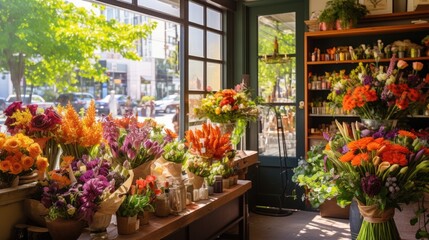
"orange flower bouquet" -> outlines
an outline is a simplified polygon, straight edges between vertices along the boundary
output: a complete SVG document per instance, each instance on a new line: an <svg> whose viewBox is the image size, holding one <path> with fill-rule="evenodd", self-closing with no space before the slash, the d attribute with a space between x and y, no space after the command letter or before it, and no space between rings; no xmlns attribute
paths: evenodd
<svg viewBox="0 0 429 240"><path fill-rule="evenodd" d="M407 204L422 199L423 193L428 191L427 184L429 180L429 151L427 141L410 132L402 130L396 130L386 131L381 129L376 132L363 128L357 123L350 126L336 122L340 132L330 140L324 152L332 163L338 176L335 183L339 191L337 198L338 203L343 206L349 204L354 197L357 201L363 220L362 226L357 239L399 239L399 234L394 222L393 217L395 208L400 209L399 204L403 203Z"/></svg>
<svg viewBox="0 0 429 240"><path fill-rule="evenodd" d="M200 188L204 177L208 177L210 174L213 162L220 161L229 153L233 151L230 139L230 133L222 134L219 127L208 123L203 123L202 129L188 130L185 134L185 144L187 147L189 156L186 161L185 166L188 173L188 177L194 181L194 188Z"/></svg>
<svg viewBox="0 0 429 240"><path fill-rule="evenodd" d="M425 78L418 75L424 65L420 62L413 62L411 68L406 61L398 60L395 56L390 60L390 65L386 68L377 64L372 64L365 66L361 62L356 69L352 70L349 76L343 75L342 79L332 84L332 91L328 97L334 104L339 105L346 111L353 111L363 119L372 119L381 120L398 119L422 110L427 103L427 95L422 90L429 82L429 75Z"/></svg>
<svg viewBox="0 0 429 240"><path fill-rule="evenodd" d="M74 156L76 159L80 158L85 154L89 154L92 148L96 147L101 143L103 131L102 124L100 121L96 120L96 110L94 101L91 101L84 117L80 117L71 104L69 104L64 108L58 107L59 112L62 117L62 122L56 137L61 146L64 155Z"/></svg>
<svg viewBox="0 0 429 240"><path fill-rule="evenodd" d="M5 187L9 187L17 176L28 174L37 169L41 175L45 172L48 166L48 160L44 157L41 156L42 151L38 143L37 143L31 138L21 133L11 136L7 136L0 132L0 188Z"/></svg>

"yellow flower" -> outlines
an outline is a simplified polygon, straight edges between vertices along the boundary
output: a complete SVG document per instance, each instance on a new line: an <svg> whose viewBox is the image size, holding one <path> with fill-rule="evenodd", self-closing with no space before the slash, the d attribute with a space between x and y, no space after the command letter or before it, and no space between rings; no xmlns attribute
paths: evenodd
<svg viewBox="0 0 429 240"><path fill-rule="evenodd" d="M8 160L2 160L4 161L0 161L0 169L2 172L6 172L10 171L10 170L12 163Z"/></svg>
<svg viewBox="0 0 429 240"><path fill-rule="evenodd" d="M49 166L48 159L46 157L42 157L41 156L37 157L36 163L36 167L39 171L40 172L44 172L47 168Z"/></svg>
<svg viewBox="0 0 429 240"><path fill-rule="evenodd" d="M8 152L15 153L20 151L20 145L18 139L14 137L7 138L3 145L3 148Z"/></svg>
<svg viewBox="0 0 429 240"><path fill-rule="evenodd" d="M42 153L42 151L39 144L35 143L34 143L30 145L27 149L29 153L29 155L33 158L38 158L36 157Z"/></svg>
<svg viewBox="0 0 429 240"><path fill-rule="evenodd" d="M33 117L28 108L27 108L23 111L18 110L13 113L11 117L11 118L16 120L15 121L13 124L10 125L15 126L28 126L30 123Z"/></svg>
<svg viewBox="0 0 429 240"><path fill-rule="evenodd" d="M24 154L21 158L21 161L20 161L22 165L24 170L29 170L34 164L34 159L32 157L25 155Z"/></svg>
<svg viewBox="0 0 429 240"><path fill-rule="evenodd" d="M23 171L23 167L21 163L16 161L12 163L10 170L11 173L16 175L22 172Z"/></svg>
<svg viewBox="0 0 429 240"><path fill-rule="evenodd" d="M218 116L221 112L221 109L222 108L218 107L215 109L215 112Z"/></svg>

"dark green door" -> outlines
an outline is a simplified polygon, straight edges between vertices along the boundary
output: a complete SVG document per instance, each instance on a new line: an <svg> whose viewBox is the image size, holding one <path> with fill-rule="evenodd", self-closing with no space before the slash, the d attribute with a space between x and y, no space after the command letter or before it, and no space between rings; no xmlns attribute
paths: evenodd
<svg viewBox="0 0 429 240"><path fill-rule="evenodd" d="M296 183L291 182L292 170L297 164L299 158L304 157L304 112L303 108L304 94L304 55L303 44L305 26L304 22L308 14L308 1L271 1L266 4L257 6L249 6L248 10L249 38L249 71L253 86L257 86L259 96L265 99L265 103L258 126L258 130L256 144L258 148L260 164L251 176L253 181L253 188L251 205L252 209L270 209L275 212L283 209L303 209L304 205L300 198L301 190L296 188ZM299 198L293 197L295 188Z"/></svg>

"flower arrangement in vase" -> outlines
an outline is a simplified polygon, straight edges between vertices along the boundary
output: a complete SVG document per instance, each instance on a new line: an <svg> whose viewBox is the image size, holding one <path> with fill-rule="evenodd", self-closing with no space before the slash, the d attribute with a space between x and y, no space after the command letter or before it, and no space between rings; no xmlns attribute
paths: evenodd
<svg viewBox="0 0 429 240"><path fill-rule="evenodd" d="M393 219L394 209L399 207L399 203L407 203L420 200L427 188L429 165L429 154L427 142L421 139L411 132L403 130L386 131L382 129L376 131L365 128L358 123L352 123L351 125L337 123L339 131L329 142L324 152L332 163L336 173L340 176L334 181L339 190L337 200L340 205L348 205L354 197L358 201L360 212L365 217L357 239L399 239L399 234Z"/></svg>
<svg viewBox="0 0 429 240"><path fill-rule="evenodd" d="M61 116L51 107L44 109L38 108L36 104L29 104L25 106L20 102L15 102L10 105L4 111L5 116L7 117L5 123L8 132L13 135L17 133L22 133L32 138L37 142L38 142L43 152L43 156L47 157L49 164L49 170L52 170L58 163L59 145L55 137L58 129L62 121Z"/></svg>
<svg viewBox="0 0 429 240"><path fill-rule="evenodd" d="M127 115L120 119L114 119L109 116L104 119L103 124L103 136L107 143L108 148L114 162L133 170L134 174L134 180L146 176L150 174L150 167L153 161L160 157L163 152L164 136L162 133L162 129L156 122L151 119L148 119L143 122L138 121L137 117L131 115Z"/></svg>
<svg viewBox="0 0 429 240"><path fill-rule="evenodd" d="M31 138L21 133L18 133L12 136L7 136L3 133L0 133L0 184L0 188L9 187L18 185L18 177L32 172L32 171L37 169L39 173L44 173L49 165L47 158L41 156L42 151L38 143L37 143Z"/></svg>
<svg viewBox="0 0 429 240"><path fill-rule="evenodd" d="M261 100L258 98L254 100L251 97L250 91L244 83L241 83L233 89L225 89L209 94L204 98L201 101L200 105L194 108L194 113L197 118L202 119L208 119L213 123L228 124L232 124L236 125L232 133L232 140L233 144L238 144L246 126L248 121L255 121L259 115L259 111L257 105Z"/></svg>
<svg viewBox="0 0 429 240"><path fill-rule="evenodd" d="M62 118L62 122L57 132L56 137L61 147L64 156L73 156L77 159L82 157L84 155L88 155L94 147L98 146L101 142L103 132L102 123L96 119L96 110L94 101L91 101L84 117L81 117L76 111L70 103L64 108L60 106L58 107L58 111Z"/></svg>
<svg viewBox="0 0 429 240"><path fill-rule="evenodd" d="M415 61L412 65L412 71L408 74L408 63L402 60L397 60L396 56L392 56L388 69L373 63L366 66L362 63L348 75L344 75L340 80L332 83L332 90L328 97L335 105L340 106L346 111L353 111L363 119L387 120L394 119L401 119L409 114L413 114L424 108L428 102L427 95L422 90L429 82L429 77L423 78L418 75L419 71L423 69L423 64Z"/></svg>

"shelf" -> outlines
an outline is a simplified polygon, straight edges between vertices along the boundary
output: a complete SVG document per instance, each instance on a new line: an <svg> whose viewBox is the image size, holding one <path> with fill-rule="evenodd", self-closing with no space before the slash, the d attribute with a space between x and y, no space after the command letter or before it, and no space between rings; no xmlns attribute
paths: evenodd
<svg viewBox="0 0 429 240"><path fill-rule="evenodd" d="M334 118L345 117L360 117L356 115L340 115L324 114L309 114L309 116L314 117L330 117Z"/></svg>
<svg viewBox="0 0 429 240"><path fill-rule="evenodd" d="M354 36L362 38L363 35L370 36L368 35L396 34L408 32L427 31L429 28L429 23L425 23L421 24L410 24L402 25L384 26L370 27L360 28L356 28L341 30L333 30L313 32L305 32L305 37L310 37L314 39L346 37L354 37Z"/></svg>
<svg viewBox="0 0 429 240"><path fill-rule="evenodd" d="M307 89L310 91L331 91L331 89Z"/></svg>
<svg viewBox="0 0 429 240"><path fill-rule="evenodd" d="M375 59L360 59L358 60L353 60L333 61L310 61L306 63L309 65L322 65L341 64L356 64L361 62L364 63L375 63ZM411 61L429 61L429 57L418 57L414 58L408 57L410 58L397 58L398 60ZM386 58L384 59L380 59L379 62L390 62L390 58Z"/></svg>
<svg viewBox="0 0 429 240"><path fill-rule="evenodd" d="M325 140L322 134L312 134L308 136L308 139L312 139Z"/></svg>

